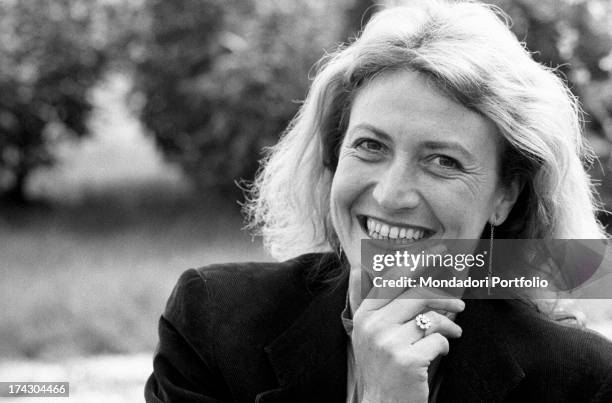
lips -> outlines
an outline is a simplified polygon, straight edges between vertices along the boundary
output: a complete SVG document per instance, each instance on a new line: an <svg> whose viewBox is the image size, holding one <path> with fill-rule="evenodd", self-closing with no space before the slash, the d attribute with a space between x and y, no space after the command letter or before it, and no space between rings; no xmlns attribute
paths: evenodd
<svg viewBox="0 0 612 403"><path fill-rule="evenodd" d="M371 217L364 217L364 222L366 231L371 238L376 239L388 239L406 242L414 241L428 237L434 232L420 227L408 225L393 225L376 219Z"/></svg>

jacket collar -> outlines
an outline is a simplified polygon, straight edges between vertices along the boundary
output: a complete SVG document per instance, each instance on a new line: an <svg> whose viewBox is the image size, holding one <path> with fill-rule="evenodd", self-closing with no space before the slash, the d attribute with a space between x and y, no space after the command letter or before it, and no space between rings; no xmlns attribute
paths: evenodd
<svg viewBox="0 0 612 403"><path fill-rule="evenodd" d="M277 377L280 388L260 395L259 402L286 401L302 401L306 402L319 401L346 401L347 337L341 321L341 314L345 303L348 283L348 279L345 275L340 281L321 287L305 310L289 328L269 344L265 349Z"/></svg>
<svg viewBox="0 0 612 403"><path fill-rule="evenodd" d="M346 344L348 339L341 321L341 313L345 306L348 278L345 277L340 283L326 287L315 295L305 310L291 326L265 348L279 383L280 388L259 394L257 402L292 401L327 401L344 402L346 398L347 367ZM466 300L466 309L455 319L463 330L462 338L450 341L450 354L443 358L440 369L443 377L437 403L464 401L478 403L503 401L505 396L526 376L513 355L513 348L505 338L505 314L513 314L496 308L504 305L506 301L482 300Z"/></svg>

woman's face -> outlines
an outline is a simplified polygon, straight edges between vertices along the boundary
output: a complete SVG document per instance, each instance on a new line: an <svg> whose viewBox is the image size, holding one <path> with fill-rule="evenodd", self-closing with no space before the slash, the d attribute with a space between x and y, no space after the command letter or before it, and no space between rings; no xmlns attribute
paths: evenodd
<svg viewBox="0 0 612 403"><path fill-rule="evenodd" d="M498 175L501 146L494 123L452 100L428 83L424 74L408 71L383 73L374 79L357 93L351 108L349 124L339 152L339 160L332 184L330 205L333 225L352 267L360 267L360 239L403 238L403 242L416 242L424 238L469 239L479 238L487 221L494 217L498 225L505 219L516 199L517 185L508 190L501 186Z"/></svg>

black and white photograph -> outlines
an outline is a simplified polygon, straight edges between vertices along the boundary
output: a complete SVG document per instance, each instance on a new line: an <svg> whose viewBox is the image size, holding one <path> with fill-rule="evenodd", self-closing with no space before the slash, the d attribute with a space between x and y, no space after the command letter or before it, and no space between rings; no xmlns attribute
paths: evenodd
<svg viewBox="0 0 612 403"><path fill-rule="evenodd" d="M609 0L0 0L0 403L57 402L256 403L612 403L612 7Z"/></svg>

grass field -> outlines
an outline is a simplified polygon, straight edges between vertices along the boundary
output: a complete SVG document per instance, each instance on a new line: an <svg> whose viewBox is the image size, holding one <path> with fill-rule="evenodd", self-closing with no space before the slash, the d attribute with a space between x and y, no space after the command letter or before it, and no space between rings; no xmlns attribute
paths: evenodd
<svg viewBox="0 0 612 403"><path fill-rule="evenodd" d="M27 210L3 209L0 218L0 248L2 281L0 285L0 357L13 357L54 359L82 355L152 351L156 341L156 323L172 287L183 270L216 262L266 259L260 246L241 230L242 224L237 205L215 201L210 198L187 198L154 187L147 189L116 189L114 194L91 197L76 205L42 206ZM126 198L127 191L138 195Z"/></svg>

